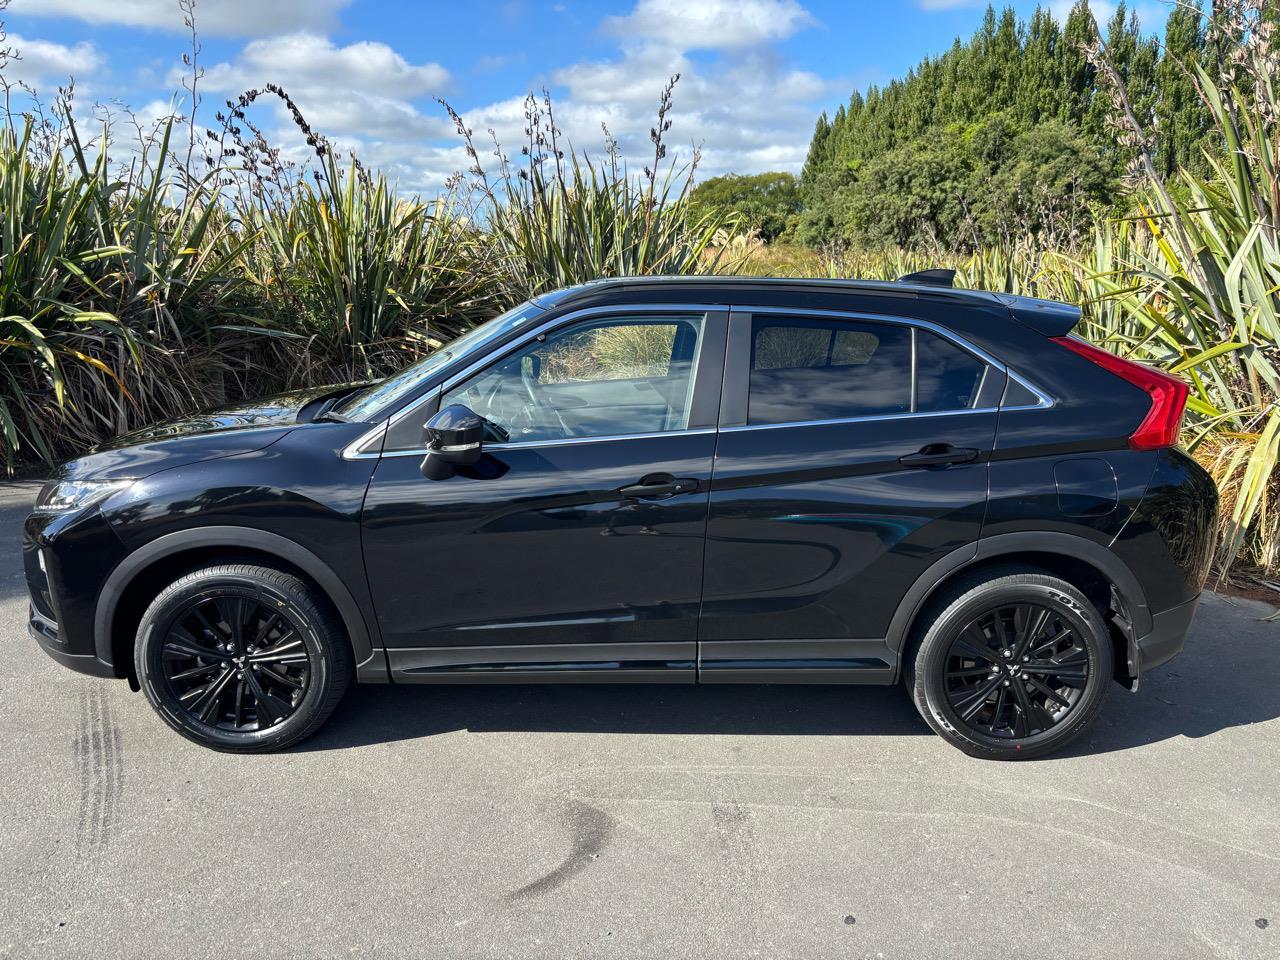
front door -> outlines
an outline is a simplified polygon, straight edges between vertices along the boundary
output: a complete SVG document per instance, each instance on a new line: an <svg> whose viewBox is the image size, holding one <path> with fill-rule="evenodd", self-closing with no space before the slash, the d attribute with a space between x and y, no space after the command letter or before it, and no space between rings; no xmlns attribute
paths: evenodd
<svg viewBox="0 0 1280 960"><path fill-rule="evenodd" d="M483 459L446 480L427 480L419 470L420 452L385 449L367 493L363 519L366 565L393 676L398 681L541 678L691 681L695 678L697 613L701 595L704 541L727 315L644 307L576 319L535 336L457 384L446 384L440 406L462 402L488 421Z"/></svg>
<svg viewBox="0 0 1280 960"><path fill-rule="evenodd" d="M935 560L978 539L985 509L988 467L1005 373L941 334L905 323L851 317L735 311L731 320L720 434L709 516L705 590L700 629L702 681L750 680L879 682L892 678L896 655L883 640L905 590Z"/></svg>

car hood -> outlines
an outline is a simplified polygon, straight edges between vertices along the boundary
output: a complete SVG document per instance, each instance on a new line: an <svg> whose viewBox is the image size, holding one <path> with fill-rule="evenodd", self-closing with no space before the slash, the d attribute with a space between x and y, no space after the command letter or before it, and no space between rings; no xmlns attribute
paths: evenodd
<svg viewBox="0 0 1280 960"><path fill-rule="evenodd" d="M120 436L63 465L57 474L60 479L142 479L159 471L200 461L257 451L277 441L315 410L322 399L351 389L352 384L313 387L228 406L162 422Z"/></svg>

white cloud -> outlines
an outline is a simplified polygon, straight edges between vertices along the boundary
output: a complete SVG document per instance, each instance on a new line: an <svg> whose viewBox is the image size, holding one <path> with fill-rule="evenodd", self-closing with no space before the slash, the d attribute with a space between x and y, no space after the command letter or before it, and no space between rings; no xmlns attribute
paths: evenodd
<svg viewBox="0 0 1280 960"><path fill-rule="evenodd" d="M196 6L197 23L200 30L211 35L236 36L259 36L303 30L325 31L336 24L338 12L353 0L208 0ZM93 24L112 24L180 31L186 30L176 0L13 0L8 12L12 16L42 16L75 18Z"/></svg>
<svg viewBox="0 0 1280 960"><path fill-rule="evenodd" d="M739 48L781 40L814 23L813 17L795 0L638 0L635 9L625 16L611 17L605 21L605 30L625 42L633 40L650 41L681 50Z"/></svg>
<svg viewBox="0 0 1280 960"><path fill-rule="evenodd" d="M827 99L847 95L848 81L830 83L810 72L791 68L770 45L814 22L795 0L639 0L630 14L605 20L605 32L619 38L619 53L612 58L574 63L549 71L556 124L563 134L562 144L601 158L603 143L602 123L607 125L632 173L653 162L653 146L649 139L660 95L672 75L682 75L673 93L672 128L667 132L668 160L681 164L691 161L695 146L702 150L700 179L729 172L748 173L782 169L797 172L803 163L816 117ZM463 153L452 147L407 153L382 143L361 158L386 165L400 176L402 188L437 189L450 173L471 165ZM461 110L476 137L482 164L495 168L488 131L493 130L507 155L517 162L525 139L524 95ZM691 51L717 48L711 56L692 57Z"/></svg>
<svg viewBox="0 0 1280 960"><path fill-rule="evenodd" d="M1125 4L1130 13L1136 13L1142 30L1149 33L1162 31L1168 16L1173 7L1173 3L1147 2L1130 3ZM1109 21L1116 13L1117 3L1106 0L1091 0L1090 8L1104 35ZM1074 0L1050 0L1049 10L1059 23L1065 23L1074 5Z"/></svg>
<svg viewBox="0 0 1280 960"><path fill-rule="evenodd" d="M423 117L412 103L415 98L441 94L449 83L449 72L436 63L411 64L385 43L363 41L340 47L322 36L304 33L251 41L234 61L211 65L201 82L204 90L233 97L250 88L260 88L273 81L290 94L314 129L325 134L355 133L367 137L396 137L433 135L443 132L447 125L437 117ZM182 70L176 68L170 82L177 83ZM282 120L286 115L282 105L277 106Z"/></svg>
<svg viewBox="0 0 1280 960"><path fill-rule="evenodd" d="M90 43L85 41L69 46L39 39L26 39L16 34L10 34L6 44L18 50L20 58L9 62L6 68L6 78L13 81L21 80L38 89L45 84L62 84L71 76L79 80L92 74L104 64L106 58Z"/></svg>

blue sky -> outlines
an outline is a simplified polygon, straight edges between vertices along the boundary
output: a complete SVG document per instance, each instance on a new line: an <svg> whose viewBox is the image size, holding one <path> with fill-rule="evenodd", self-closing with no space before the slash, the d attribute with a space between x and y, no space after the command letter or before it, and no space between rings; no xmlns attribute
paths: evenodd
<svg viewBox="0 0 1280 960"><path fill-rule="evenodd" d="M478 135L494 128L509 153L520 149L523 95L546 84L553 93L560 125L579 149L599 150L605 121L636 169L644 161L657 98L668 75L681 71L668 138L673 152L687 158L696 142L702 149L701 176L775 169L799 171L816 116L847 98L851 90L899 76L923 56L944 51L957 35L968 36L982 20L984 1L954 0L863 2L832 0L343 0L197 0L204 99L197 117L209 123L224 99L272 80L287 88L314 127L396 178L403 190L436 193L450 173L466 164L450 125L433 97L447 97ZM93 102L128 104L143 121L189 110L178 81L188 38L176 0L13 0L3 16L11 45L22 55L6 72L50 95L69 73L76 78L78 109L86 113ZM254 117L291 156L306 154L282 110L264 105ZM1144 0L1136 7L1146 30L1159 31L1169 8L1157 0ZM1093 2L1100 21L1115 9L1111 3ZM1027 16L1037 4L1020 0L1012 5ZM1053 0L1047 4L1061 16L1070 0Z"/></svg>

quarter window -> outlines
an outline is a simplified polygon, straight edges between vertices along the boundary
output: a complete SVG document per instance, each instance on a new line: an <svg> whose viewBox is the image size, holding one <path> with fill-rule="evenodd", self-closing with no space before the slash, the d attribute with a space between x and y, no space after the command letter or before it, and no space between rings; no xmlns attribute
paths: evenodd
<svg viewBox="0 0 1280 960"><path fill-rule="evenodd" d="M975 406L981 385L989 366L955 344L927 330L916 330L916 411L921 412L937 412L967 409Z"/></svg>
<svg viewBox="0 0 1280 960"><path fill-rule="evenodd" d="M562 439L666 432L687 428L703 318L665 316L650 318L611 318L588 321L559 330L508 356L445 395L440 406L463 403L487 421L487 439L499 442Z"/></svg>

